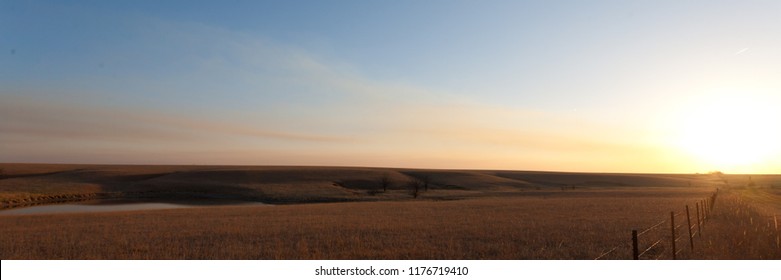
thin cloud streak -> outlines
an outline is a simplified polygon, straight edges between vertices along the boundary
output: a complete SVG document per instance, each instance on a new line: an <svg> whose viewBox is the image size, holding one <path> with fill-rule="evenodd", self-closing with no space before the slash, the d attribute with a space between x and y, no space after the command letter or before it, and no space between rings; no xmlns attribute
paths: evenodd
<svg viewBox="0 0 781 280"><path fill-rule="evenodd" d="M199 113L175 113L134 103L133 95L121 96L130 99L125 107L102 105L100 100L86 100L80 97L44 99L2 93L0 107L0 141L14 151L12 155L0 155L0 160L45 160L47 154L59 161L208 164L243 164L358 165L455 168L461 167L518 169L541 168L556 169L557 164L590 159L579 169L588 170L622 160L627 154L652 155L655 147L647 143L629 144L616 132L573 116L511 107L490 106L458 94L395 81L384 81L363 76L345 62L322 59L303 50L279 45L244 34L201 25L158 23L149 36L150 41L169 40L169 46L208 54L194 58L191 54L170 58L189 68L161 79L145 76L127 81L134 89L168 95L170 100L155 105L177 109L184 100L201 99L209 103ZM108 97L120 87L102 89ZM38 139L22 144L18 139ZM143 65L155 69L155 64ZM78 88L64 91L78 92ZM653 156L645 161L653 162Z"/></svg>
<svg viewBox="0 0 781 280"><path fill-rule="evenodd" d="M142 108L127 109L89 106L64 103L51 100L43 101L5 96L0 106L0 130L7 134L15 134L19 136L127 142L141 141L161 141L165 142L188 141L199 141L203 139L220 138L226 136L245 136L285 141L322 142L347 141L347 138L262 129L238 123L219 122L193 116L183 116L164 113Z"/></svg>

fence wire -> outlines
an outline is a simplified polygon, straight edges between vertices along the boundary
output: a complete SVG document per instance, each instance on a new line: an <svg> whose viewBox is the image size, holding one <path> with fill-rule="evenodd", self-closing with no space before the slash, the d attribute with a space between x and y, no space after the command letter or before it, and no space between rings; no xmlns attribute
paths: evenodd
<svg viewBox="0 0 781 280"><path fill-rule="evenodd" d="M636 229L633 242L623 243L609 249L600 254L595 260L599 260L620 251L619 249L626 248L632 250L633 258L647 257L647 259L662 259L671 253L673 259L677 259L677 256L684 252L684 247L689 247L693 253L694 247L693 237L697 236L702 237L702 231L701 227L709 217L718 193L718 188L717 191L707 196L705 199L699 200L695 203L696 219L692 224L692 214L688 212L689 206L686 205L687 212L671 212L670 218L659 221L637 233ZM639 237L649 234L667 224L672 223L668 229L666 238L663 231L658 233L659 238L652 241L650 246L644 247L641 252L639 248L633 246L640 246ZM688 246L682 246L676 248L682 238L687 235L690 239ZM675 223L675 217L680 217L686 214L686 221L681 221ZM687 228L688 232L686 234L681 232L681 228ZM776 228L777 228L777 218L773 217ZM669 246L661 246L666 244L665 240L670 243ZM658 253L653 252L661 247ZM687 225L682 224L685 222Z"/></svg>

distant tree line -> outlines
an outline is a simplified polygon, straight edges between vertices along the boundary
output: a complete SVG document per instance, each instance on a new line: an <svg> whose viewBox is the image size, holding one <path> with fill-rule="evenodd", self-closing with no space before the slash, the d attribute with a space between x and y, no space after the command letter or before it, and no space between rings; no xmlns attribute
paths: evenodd
<svg viewBox="0 0 781 280"><path fill-rule="evenodd" d="M410 195L414 198L418 198L421 192L425 192L429 190L429 186L431 185L431 181L429 175L424 175L410 178L404 185L404 186L408 191ZM387 192L387 189L392 186L392 182L388 174L384 174L379 178L378 182L380 186L383 190L383 192Z"/></svg>

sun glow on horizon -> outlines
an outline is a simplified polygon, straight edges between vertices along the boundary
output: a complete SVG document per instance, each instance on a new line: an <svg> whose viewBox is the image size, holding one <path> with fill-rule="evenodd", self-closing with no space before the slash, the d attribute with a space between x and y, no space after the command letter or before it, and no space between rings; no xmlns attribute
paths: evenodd
<svg viewBox="0 0 781 280"><path fill-rule="evenodd" d="M779 103L770 101L770 95L759 95L745 92L737 93L719 94L698 100L686 106L687 111L682 114L680 121L677 143L679 148L696 162L702 163L718 169L745 172L758 172L754 169L766 169L763 165L769 160L781 153L780 146L781 136L776 126L781 116L772 105Z"/></svg>

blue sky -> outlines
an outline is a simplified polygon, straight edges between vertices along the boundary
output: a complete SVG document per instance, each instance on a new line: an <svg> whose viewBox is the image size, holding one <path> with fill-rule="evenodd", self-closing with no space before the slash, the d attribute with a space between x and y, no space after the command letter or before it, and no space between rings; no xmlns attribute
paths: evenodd
<svg viewBox="0 0 781 280"><path fill-rule="evenodd" d="M776 140L779 134L768 130L780 119L774 114L726 120L733 127L710 127L697 125L730 110L756 111L763 106L779 105L781 64L781 3L772 1L206 1L0 1L0 143L0 162L23 162L348 165L453 168L490 168L580 171L695 172L716 169L741 172L777 172L781 164L774 155L780 152L770 144L750 157L741 148L753 143L731 135L717 145L698 145L704 136L750 134L752 138ZM737 98L745 108L724 108L713 106ZM733 111L736 115L751 116L751 112Z"/></svg>

